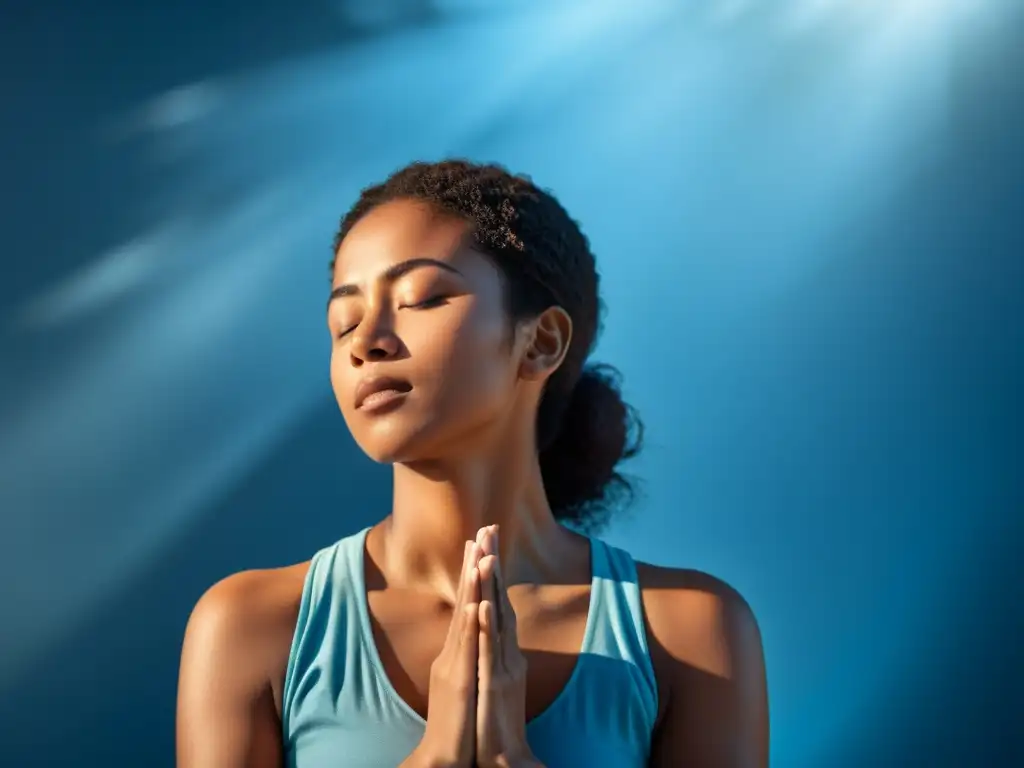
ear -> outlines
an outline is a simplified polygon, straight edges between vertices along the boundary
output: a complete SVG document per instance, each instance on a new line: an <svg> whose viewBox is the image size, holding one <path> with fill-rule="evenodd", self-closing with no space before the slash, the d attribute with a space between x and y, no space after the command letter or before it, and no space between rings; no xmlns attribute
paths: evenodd
<svg viewBox="0 0 1024 768"><path fill-rule="evenodd" d="M529 380L545 381L560 366L568 350L572 336L572 321L567 312L560 307L554 306L547 309L532 322L527 344L523 356L520 368L522 378Z"/></svg>

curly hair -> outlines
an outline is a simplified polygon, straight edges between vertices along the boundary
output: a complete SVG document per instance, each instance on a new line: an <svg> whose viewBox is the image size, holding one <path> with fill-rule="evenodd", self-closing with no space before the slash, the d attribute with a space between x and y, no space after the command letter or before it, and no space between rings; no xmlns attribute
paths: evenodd
<svg viewBox="0 0 1024 768"><path fill-rule="evenodd" d="M334 242L334 255L351 228L374 207L400 198L421 201L470 222L473 245L494 260L505 277L507 309L512 322L537 315L552 306L561 306L573 321L573 334L563 364L548 378L537 414L536 432L543 482L555 518L580 530L595 531L604 526L613 511L629 503L635 495L635 482L617 470L620 461L633 457L641 450L643 426L636 411L622 400L619 374L611 366L586 364L600 331L602 310L595 259L586 236L553 195L535 185L527 175L514 175L501 166L454 159L435 163L415 162L390 175L384 182L364 189L352 209L343 217Z"/></svg>

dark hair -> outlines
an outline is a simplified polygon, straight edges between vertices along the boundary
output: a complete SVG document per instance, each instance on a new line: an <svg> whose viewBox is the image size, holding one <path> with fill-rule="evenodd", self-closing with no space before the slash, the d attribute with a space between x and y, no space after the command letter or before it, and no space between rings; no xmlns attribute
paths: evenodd
<svg viewBox="0 0 1024 768"><path fill-rule="evenodd" d="M549 502L557 519L574 527L594 532L606 523L613 509L629 504L635 493L634 483L615 469L620 461L637 455L642 445L642 423L634 409L622 401L619 374L608 365L586 365L586 361L600 331L602 306L598 292L599 278L587 238L556 199L523 175L514 175L499 165L448 160L435 163L415 162L394 173L383 183L364 189L358 201L342 220L334 244L334 254L354 224L377 205L397 199L417 199L471 222L474 245L494 259L507 280L507 308L513 321L537 315L552 306L561 306L573 320L573 336L562 366L549 377L538 411L536 430L542 475Z"/></svg>

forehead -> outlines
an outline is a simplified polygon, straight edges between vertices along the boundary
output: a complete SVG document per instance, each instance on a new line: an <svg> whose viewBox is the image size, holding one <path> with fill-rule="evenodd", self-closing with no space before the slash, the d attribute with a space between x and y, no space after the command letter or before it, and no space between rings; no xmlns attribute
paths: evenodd
<svg viewBox="0 0 1024 768"><path fill-rule="evenodd" d="M371 279L393 265L413 258L430 258L449 263L462 271L467 265L467 261L480 260L481 256L473 251L467 237L470 231L470 224L454 215L440 211L426 203L412 200L398 200L382 204L371 210L354 225L342 242L336 255L334 271L334 284L360 282Z"/></svg>

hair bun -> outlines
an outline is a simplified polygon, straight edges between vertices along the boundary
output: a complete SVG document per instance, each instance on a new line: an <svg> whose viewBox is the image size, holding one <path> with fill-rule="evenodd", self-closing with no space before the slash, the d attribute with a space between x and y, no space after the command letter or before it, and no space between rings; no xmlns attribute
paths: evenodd
<svg viewBox="0 0 1024 768"><path fill-rule="evenodd" d="M595 364L585 367L571 394L562 416L560 427L554 439L539 455L544 484L553 513L562 522L591 531L602 527L615 507L629 504L636 492L633 481L616 471L620 462L635 456L642 448L643 426L634 408L624 402L621 393L621 376L614 367L603 364Z"/></svg>

